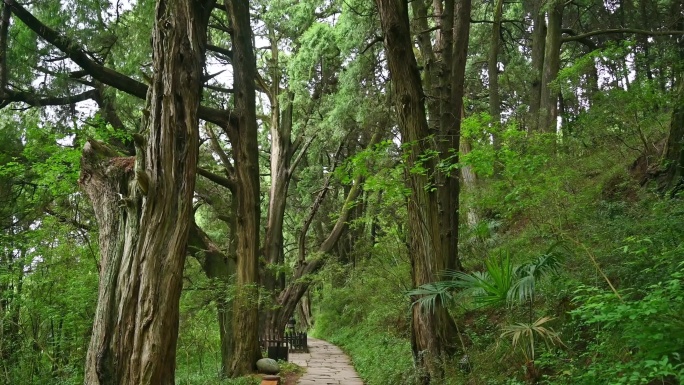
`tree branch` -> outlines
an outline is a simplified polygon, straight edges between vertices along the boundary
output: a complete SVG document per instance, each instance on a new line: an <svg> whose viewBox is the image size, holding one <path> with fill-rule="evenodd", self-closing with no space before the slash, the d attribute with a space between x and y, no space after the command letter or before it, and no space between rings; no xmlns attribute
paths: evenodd
<svg viewBox="0 0 684 385"><path fill-rule="evenodd" d="M229 93L231 94L235 92L235 90L218 86L212 85L205 85L205 89L206 88L219 92L225 93Z"/></svg>
<svg viewBox="0 0 684 385"><path fill-rule="evenodd" d="M226 172L229 179L234 180L235 178L235 170L229 157L226 153L221 147L219 143L215 133L211 127L206 127L209 136L212 149L219 157L224 167Z"/></svg>
<svg viewBox="0 0 684 385"><path fill-rule="evenodd" d="M96 90L92 89L76 95L59 97L51 96L42 96L27 92L22 92L10 90L4 90L4 97L0 95L0 109L11 102L22 102L34 107L64 105L68 105L77 103L83 101L96 98L97 94Z"/></svg>
<svg viewBox="0 0 684 385"><path fill-rule="evenodd" d="M122 131L127 130L123 122L117 113L116 110L104 92L105 85L100 82L95 82L96 89L97 93L94 99L100 108L103 116L108 123L112 125L116 129Z"/></svg>
<svg viewBox="0 0 684 385"><path fill-rule="evenodd" d="M326 176L323 186L316 198L303 225L299 235L298 246L298 264L304 264L306 257L306 236L309 228L324 199L328 192L331 178L339 161L339 157L344 146L344 141L342 141L339 146L334 156L334 161L331 168Z"/></svg>
<svg viewBox="0 0 684 385"><path fill-rule="evenodd" d="M354 206L354 203L362 191L362 187L364 178L361 174L354 179L353 185L348 193L344 203L341 209L337 220L328 236L320 245L319 250L322 253L329 253L340 238L345 227L351 210ZM366 148L371 148L380 141L381 135L376 132Z"/></svg>
<svg viewBox="0 0 684 385"><path fill-rule="evenodd" d="M290 175L294 175L293 174L301 160L316 137L316 135L313 135L305 142L302 148L292 162L288 171L289 176Z"/></svg>
<svg viewBox="0 0 684 385"><path fill-rule="evenodd" d="M658 31L654 31L635 29L631 29L613 29L599 30L586 33L582 34L577 34L571 30L563 30L563 32L571 35L571 36L562 38L562 42L578 41L594 36L606 34L638 34L651 36L674 35L684 35L684 31L670 30Z"/></svg>
<svg viewBox="0 0 684 385"><path fill-rule="evenodd" d="M367 44L365 48L360 52L361 55L365 54L365 52L377 43L383 42L383 39L385 39L381 36L375 36L373 40Z"/></svg>
<svg viewBox="0 0 684 385"><path fill-rule="evenodd" d="M207 44L207 50L218 53L227 57L227 59L231 60L231 62L233 58L233 54L232 50L231 50L213 45L209 44Z"/></svg>
<svg viewBox="0 0 684 385"><path fill-rule="evenodd" d="M593 51L599 48L597 44L593 42L590 38L587 37L576 40L579 43L583 44ZM564 33L568 34L572 36L576 36L576 32L571 29L567 28L562 30L562 33Z"/></svg>
<svg viewBox="0 0 684 385"><path fill-rule="evenodd" d="M233 193L235 193L237 187L235 181L228 178L217 175L203 168L199 167L197 169L197 174L198 174L208 179L213 182L218 184L228 189Z"/></svg>
<svg viewBox="0 0 684 385"><path fill-rule="evenodd" d="M487 20L476 20L471 18L469 22L474 24L477 23L486 23L493 24L494 22L495 21ZM522 23L522 21L520 20L503 19L502 21L501 19L501 23Z"/></svg>
<svg viewBox="0 0 684 385"><path fill-rule="evenodd" d="M76 42L44 24L14 0L4 0L5 5L10 7L12 13L39 36L63 52L72 60L95 79L119 90L142 99L146 99L147 85L102 65L94 61L85 53L85 49ZM236 116L228 111L220 110L204 106L200 106L198 114L201 119L220 125L225 125L237 120Z"/></svg>
<svg viewBox="0 0 684 385"><path fill-rule="evenodd" d="M189 254L196 258L201 265L206 275L210 278L217 278L227 282L234 271L235 256L228 253L224 253L213 241L196 223L193 216L188 237L188 244L187 249Z"/></svg>
<svg viewBox="0 0 684 385"><path fill-rule="evenodd" d="M91 231L93 230L92 226L82 223L78 221L74 218L68 218L61 214L56 212L47 206L44 210L45 213L56 218L59 222L63 223L67 223L79 229L86 231Z"/></svg>

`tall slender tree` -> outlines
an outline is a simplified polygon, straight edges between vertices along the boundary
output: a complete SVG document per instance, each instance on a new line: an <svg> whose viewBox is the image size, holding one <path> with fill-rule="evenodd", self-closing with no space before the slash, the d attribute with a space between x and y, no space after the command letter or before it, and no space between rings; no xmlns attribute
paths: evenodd
<svg viewBox="0 0 684 385"><path fill-rule="evenodd" d="M461 268L458 256L458 199L459 189L458 172L451 172L438 167L438 163L457 162L460 137L460 123L471 4L469 0L448 1L437 7L440 18L439 41L442 54L440 65L428 82L436 87L429 90L439 97L439 121L437 135L430 127L426 110L426 96L413 49L407 2L400 0L377 0L391 82L395 110L406 157L406 180L411 192L408 200L409 230L408 238L409 252L412 257L412 269L413 285L418 286L438 279L440 273L446 269ZM412 342L414 358L419 366L425 370L421 382L439 381L443 375L442 360L454 349L456 333L453 321L444 306L437 306L434 312L423 312L419 306L414 306L412 321ZM438 157L427 155L436 152Z"/></svg>

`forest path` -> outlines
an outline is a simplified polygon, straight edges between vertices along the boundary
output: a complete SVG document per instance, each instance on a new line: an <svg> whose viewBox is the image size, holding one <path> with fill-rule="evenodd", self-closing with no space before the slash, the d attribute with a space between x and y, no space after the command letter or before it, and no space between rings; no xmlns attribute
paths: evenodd
<svg viewBox="0 0 684 385"><path fill-rule="evenodd" d="M308 343L309 353L291 353L288 360L306 369L306 373L301 377L297 383L299 385L363 385L363 382L358 375L353 367L349 358L340 348L325 341L308 337Z"/></svg>

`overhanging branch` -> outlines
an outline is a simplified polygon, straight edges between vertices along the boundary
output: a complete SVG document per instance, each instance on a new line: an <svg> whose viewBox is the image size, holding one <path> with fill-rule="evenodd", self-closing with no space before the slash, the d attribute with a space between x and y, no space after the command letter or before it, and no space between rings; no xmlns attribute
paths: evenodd
<svg viewBox="0 0 684 385"><path fill-rule="evenodd" d="M228 59L232 61L233 55L233 54L232 50L209 44L207 46L207 50L217 53L218 53L224 56Z"/></svg>
<svg viewBox="0 0 684 385"><path fill-rule="evenodd" d="M54 96L42 96L27 92L21 92L9 90L5 90L4 97L0 96L0 107L4 107L11 102L22 102L34 107L65 105L69 105L90 99L94 99L97 95L97 91L93 89L76 95L58 97Z"/></svg>
<svg viewBox="0 0 684 385"><path fill-rule="evenodd" d="M68 58L78 65L95 79L128 94L145 100L148 88L145 84L93 61L86 53L84 48L76 42L44 24L14 0L4 0L5 6L9 6L12 13L39 36L66 54ZM220 110L200 105L198 114L201 119L223 126L238 118L233 114L228 111Z"/></svg>
<svg viewBox="0 0 684 385"><path fill-rule="evenodd" d="M234 193L236 190L236 185L235 181L225 177L220 176L198 166L197 170L197 174L198 174L208 179L213 182L218 184L228 189Z"/></svg>
<svg viewBox="0 0 684 385"><path fill-rule="evenodd" d="M589 37L600 35L609 34L638 34L652 36L675 35L684 35L684 31L673 30L655 31L636 29L631 29L611 29L592 31L587 33L581 34L576 34L571 30L564 30L563 32L571 35L562 39L562 42L580 41Z"/></svg>

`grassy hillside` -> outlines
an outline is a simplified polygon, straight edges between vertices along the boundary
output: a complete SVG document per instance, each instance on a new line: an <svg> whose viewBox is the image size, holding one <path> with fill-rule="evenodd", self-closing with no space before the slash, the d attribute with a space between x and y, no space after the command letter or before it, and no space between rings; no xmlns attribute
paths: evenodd
<svg viewBox="0 0 684 385"><path fill-rule="evenodd" d="M497 274L514 272L514 267L539 261L540 255L552 256L559 264L545 274L539 274L522 302L518 298L488 301L489 290L466 290L463 285L441 292L449 298L450 309L462 337L452 356L444 357L447 384L679 384L684 378L684 366L679 355L684 353L684 207L683 197L661 189L651 171L659 166L648 148L639 142L634 120L620 133L600 126L604 120L599 115L582 117L591 124L580 138L550 144L547 137L520 138L511 130L508 144L499 155L505 165L501 179L486 177L463 192L461 256L467 273L488 272L484 282L497 287ZM411 384L415 374L412 363L410 336L410 264L404 246L388 234L374 246L358 252L366 255L354 269L328 268L332 283L318 288L316 335L341 345L352 356L357 368L368 384ZM487 171L487 149L475 150L469 159L482 175ZM653 124L648 143L657 143L665 134ZM651 123L667 117L655 116ZM466 221L475 214L477 221Z"/></svg>

